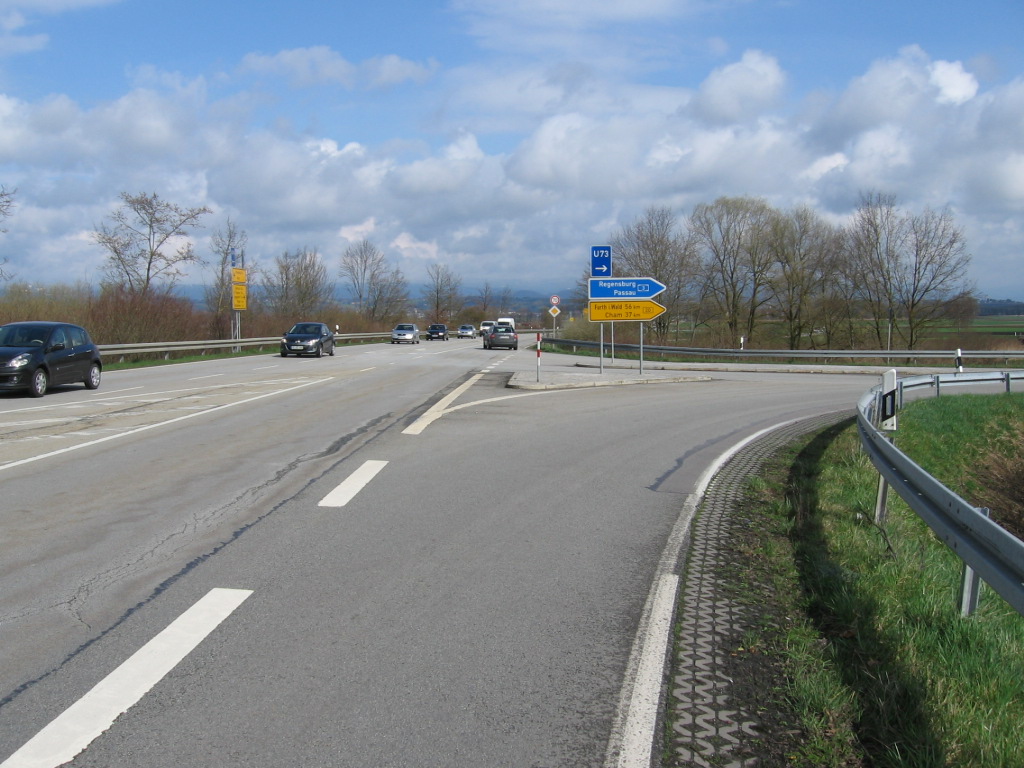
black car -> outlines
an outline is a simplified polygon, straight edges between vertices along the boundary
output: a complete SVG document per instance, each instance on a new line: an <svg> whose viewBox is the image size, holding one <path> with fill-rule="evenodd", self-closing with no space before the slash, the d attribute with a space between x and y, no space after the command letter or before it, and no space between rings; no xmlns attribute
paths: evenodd
<svg viewBox="0 0 1024 768"><path fill-rule="evenodd" d="M83 327L66 323L45 321L11 322L0 327L0 390L27 390L32 397L42 397L51 386L82 382L87 389L94 390L100 386L102 367L100 352Z"/></svg>
<svg viewBox="0 0 1024 768"><path fill-rule="evenodd" d="M301 322L296 324L284 334L281 340L280 355L286 358L289 354L302 355L310 354L319 357L325 352L333 357L335 350L335 342L333 333L326 324L314 322Z"/></svg>
<svg viewBox="0 0 1024 768"><path fill-rule="evenodd" d="M447 327L445 324L432 324L428 326L427 333L427 340L438 339L447 341L449 339L449 335Z"/></svg>

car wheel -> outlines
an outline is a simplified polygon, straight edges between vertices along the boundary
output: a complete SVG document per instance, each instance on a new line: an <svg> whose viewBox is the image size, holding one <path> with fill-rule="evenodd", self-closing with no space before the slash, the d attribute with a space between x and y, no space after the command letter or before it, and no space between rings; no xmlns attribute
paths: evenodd
<svg viewBox="0 0 1024 768"><path fill-rule="evenodd" d="M288 356L288 354L285 350L281 350L280 355L283 358Z"/></svg>
<svg viewBox="0 0 1024 768"><path fill-rule="evenodd" d="M99 365L94 362L90 367L85 377L84 382L86 389L93 390L97 389L99 387L101 380L101 369Z"/></svg>
<svg viewBox="0 0 1024 768"><path fill-rule="evenodd" d="M318 345L315 350L314 355L315 357L320 358L322 355L322 346Z"/></svg>
<svg viewBox="0 0 1024 768"><path fill-rule="evenodd" d="M330 357L331 356L334 356L335 352L335 348L333 344L332 345L329 352Z"/></svg>
<svg viewBox="0 0 1024 768"><path fill-rule="evenodd" d="M41 397L46 393L49 381L48 375L45 369L39 368L33 372L30 380L29 391L30 396L35 397Z"/></svg>
<svg viewBox="0 0 1024 768"><path fill-rule="evenodd" d="M518 344L514 345L512 349L514 350L518 350Z"/></svg>

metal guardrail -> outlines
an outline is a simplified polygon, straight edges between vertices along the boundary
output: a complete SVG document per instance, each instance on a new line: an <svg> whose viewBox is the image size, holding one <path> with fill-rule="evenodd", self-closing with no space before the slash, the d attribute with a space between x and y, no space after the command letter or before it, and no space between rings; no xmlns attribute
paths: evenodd
<svg viewBox="0 0 1024 768"><path fill-rule="evenodd" d="M903 360L933 359L952 361L959 357L963 359L981 359L1024 360L1024 350L974 351L963 350L958 355L956 350L779 350L757 349L700 348L669 346L654 346L645 344L642 348L644 353L671 354L682 356L787 359L870 359ZM595 349L602 345L599 341L545 338L546 342L559 345ZM641 349L640 345L616 343L614 349L638 353ZM604 347L611 346L606 341Z"/></svg>
<svg viewBox="0 0 1024 768"><path fill-rule="evenodd" d="M882 409L883 385L878 385L864 394L857 404L857 419L861 442L872 463L889 484L924 521L942 542L965 563L964 591L961 597L961 611L965 616L973 611L977 590L972 580L979 576L1019 613L1024 615L1024 542L989 519L986 510L974 507L934 478L898 449L877 425ZM909 390L930 387L938 394L943 387L1001 383L1008 392L1012 381L1024 381L1024 372L991 372L940 374L907 377L898 381L897 401L902 402L903 393Z"/></svg>
<svg viewBox="0 0 1024 768"><path fill-rule="evenodd" d="M233 340L210 340L101 345L99 347L101 354L110 356L138 354L167 354L180 351L215 350L233 349L243 347L276 345L280 343L281 335L272 337L252 338ZM335 340L346 340L383 339L389 338L391 332L376 332L371 333L335 334Z"/></svg>

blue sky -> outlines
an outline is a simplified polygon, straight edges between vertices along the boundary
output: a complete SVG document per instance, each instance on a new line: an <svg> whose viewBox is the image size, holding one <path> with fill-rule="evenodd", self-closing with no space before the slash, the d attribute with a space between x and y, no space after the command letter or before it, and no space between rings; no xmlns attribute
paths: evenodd
<svg viewBox="0 0 1024 768"><path fill-rule="evenodd" d="M414 284L425 280L428 265L447 262L469 288L483 285L564 292L589 265L589 251L653 205L672 207L680 217L722 195L757 195L782 208L806 204L843 223L864 190L892 193L907 211L949 206L968 238L974 284L986 296L1024 299L1024 45L1024 2L1011 1L659 0L419 0L250 2L179 0L0 0L0 185L17 190L15 209L0 237L0 258L18 281L99 282L103 258L90 233L116 209L120 192L153 192L182 206L206 205L214 211L194 237L197 252L209 256L208 238L230 219L247 234L250 264L268 264L282 252L315 247L335 274L344 248L364 237L377 244ZM188 281L201 282L209 276L197 268Z"/></svg>

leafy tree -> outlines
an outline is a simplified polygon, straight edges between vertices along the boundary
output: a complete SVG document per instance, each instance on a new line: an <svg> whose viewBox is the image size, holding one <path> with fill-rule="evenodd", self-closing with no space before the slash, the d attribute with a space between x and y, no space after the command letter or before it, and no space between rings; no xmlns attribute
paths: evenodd
<svg viewBox="0 0 1024 768"><path fill-rule="evenodd" d="M191 229L199 227L201 218L212 211L205 207L183 208L161 199L156 195L121 193L122 206L110 216L112 224L102 224L93 234L97 243L107 251L105 270L107 285L120 287L130 294L144 297L160 288L160 292L169 294L177 281L184 274L182 266L200 261L188 236Z"/></svg>

